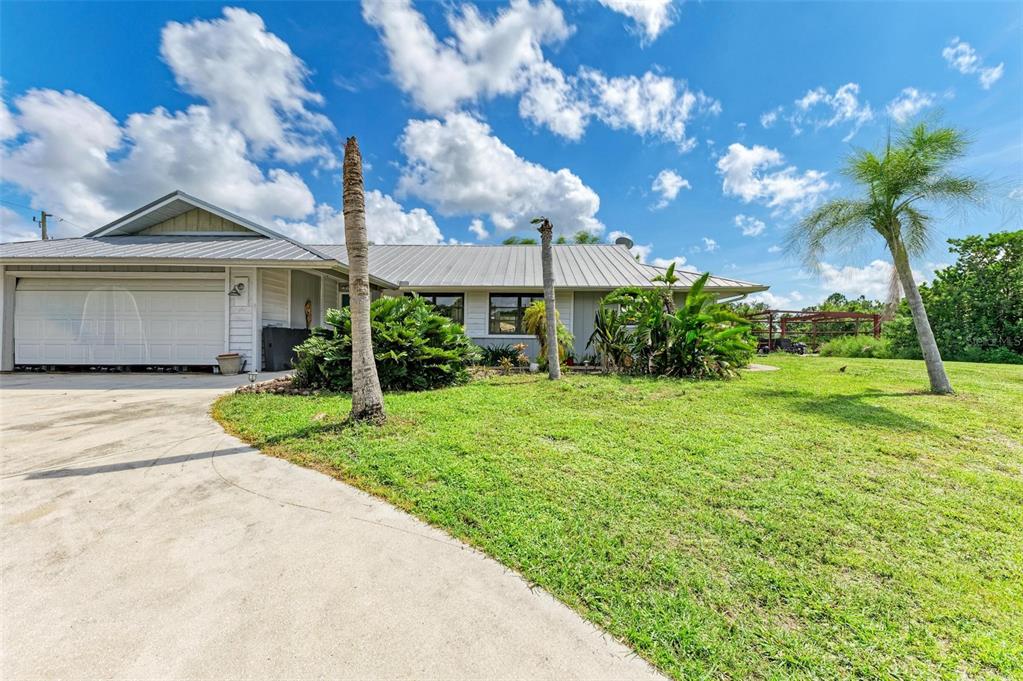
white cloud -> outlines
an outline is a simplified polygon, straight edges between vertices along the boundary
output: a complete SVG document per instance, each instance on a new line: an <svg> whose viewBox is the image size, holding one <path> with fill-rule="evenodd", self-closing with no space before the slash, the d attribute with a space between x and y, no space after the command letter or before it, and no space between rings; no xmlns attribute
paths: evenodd
<svg viewBox="0 0 1023 681"><path fill-rule="evenodd" d="M782 247L776 244L774 244L767 249L769 253L778 253L782 251Z"/></svg>
<svg viewBox="0 0 1023 681"><path fill-rule="evenodd" d="M898 124L903 124L912 119L924 109L933 106L935 102L935 97L932 93L922 92L913 87L905 87L887 106L887 112Z"/></svg>
<svg viewBox="0 0 1023 681"><path fill-rule="evenodd" d="M654 41L667 28L672 25L674 18L674 9L672 5L672 0L599 0L600 4L633 20L637 28L642 32L644 44Z"/></svg>
<svg viewBox="0 0 1023 681"><path fill-rule="evenodd" d="M704 251L709 252L713 252L718 250L719 246L717 242L713 239L706 237L702 237L702 241L704 242Z"/></svg>
<svg viewBox="0 0 1023 681"><path fill-rule="evenodd" d="M261 16L242 9L228 7L223 9L223 19L196 20L188 24L169 22L162 30L161 55L173 72L177 83L187 92L208 101L213 120L233 126L245 136L257 154L268 154L288 164L318 158L333 166L336 160L328 147L319 137L319 133L333 131L333 126L325 116L306 109L307 104L323 104L322 96L306 87L309 70L284 41L267 31Z"/></svg>
<svg viewBox="0 0 1023 681"><path fill-rule="evenodd" d="M800 174L794 166L787 166L770 172L766 170L784 165L784 157L778 150L758 145L749 148L739 143L733 143L728 148L728 152L717 161L718 173L723 176L722 190L725 195L737 196L745 203L758 201L772 208L797 212L813 205L833 186L825 180L826 173L810 169Z"/></svg>
<svg viewBox="0 0 1023 681"><path fill-rule="evenodd" d="M469 227L469 231L473 233L477 240L484 240L491 235L484 225L483 221L477 218L472 220Z"/></svg>
<svg viewBox="0 0 1023 681"><path fill-rule="evenodd" d="M667 206L671 202L675 200L682 188L691 189L690 183L673 170L669 169L662 169L655 178L652 184L652 190L660 195L660 199L654 206L655 209L661 209Z"/></svg>
<svg viewBox="0 0 1023 681"><path fill-rule="evenodd" d="M592 101L591 107L595 116L614 129L629 129L642 136L656 136L675 143L683 150L691 149L696 142L686 135L687 122L697 113L716 115L721 111L720 103L703 93L690 91L685 82L647 71L643 76L608 77L596 70L584 68L580 72L580 79L585 82Z"/></svg>
<svg viewBox="0 0 1023 681"><path fill-rule="evenodd" d="M958 37L954 37L942 51L942 55L951 68L957 69L963 75L977 74L981 87L986 90L1001 78L1004 72L1004 62L992 67L984 67L982 58L977 55L976 50L968 43Z"/></svg>
<svg viewBox="0 0 1023 681"><path fill-rule="evenodd" d="M823 288L829 292L838 292L850 297L865 296L869 298L883 301L887 299L893 268L891 263L878 259L862 267L847 266L839 267L826 262L821 264L820 275ZM912 275L917 283L924 281L924 277L915 270Z"/></svg>
<svg viewBox="0 0 1023 681"><path fill-rule="evenodd" d="M458 13L448 13L447 20L453 36L448 41L439 41L420 13L413 8L408 0L364 0L362 10L365 21L379 30L397 83L423 109L432 114L445 114L466 102L519 92L524 88L531 68L543 63L542 44L564 41L572 32L559 8L549 0L542 0L534 5L525 0L515 0L490 20L482 16L474 5L460 4Z"/></svg>
<svg viewBox="0 0 1023 681"><path fill-rule="evenodd" d="M592 112L588 103L581 99L575 88L576 78L566 78L563 72L547 62L541 62L530 69L528 86L520 98L519 107L520 116L537 124L547 126L552 132L572 140L578 140L583 136Z"/></svg>
<svg viewBox="0 0 1023 681"><path fill-rule="evenodd" d="M692 143L686 136L686 122L696 113L717 114L721 104L700 92L691 92L683 81L649 72L641 76L608 77L597 70L581 67L577 75L567 75L544 58L543 46L564 41L575 30L566 23L562 11L549 0L532 4L526 0L516 0L489 20L473 5L466 3L446 15L452 36L440 41L421 14L407 1L363 0L363 18L380 31L397 85L423 110L438 116L457 111L478 101L499 96L519 95L520 116L571 140L579 140L593 117L616 129L629 129L643 136L659 137L687 148Z"/></svg>
<svg viewBox="0 0 1023 681"><path fill-rule="evenodd" d="M1004 63L1000 63L995 67L981 69L979 77L981 86L985 90L990 89L991 86L1001 78L1004 72Z"/></svg>
<svg viewBox="0 0 1023 681"><path fill-rule="evenodd" d="M6 126L19 134L0 149L0 179L28 194L33 205L43 206L82 227L61 223L65 236L94 228L173 190L180 189L262 223L282 226L321 244L344 232L339 218L329 206L317 206L309 188L298 174L282 167L262 168L256 160L295 161L319 154L321 162L331 162L319 150L328 127L304 106L321 101L320 95L304 88L305 67L283 42L266 31L261 19L249 12L226 10L224 20L167 25L162 53L182 87L211 101L174 112L160 106L147 113L132 113L121 123L94 101L72 91L32 90L14 99ZM435 242L441 237L433 220L422 208L406 212L389 197L375 191L367 195L371 237L381 242ZM248 105L240 100L245 91L253 94Z"/></svg>
<svg viewBox="0 0 1023 681"><path fill-rule="evenodd" d="M677 271L682 271L697 272L698 270L695 266L687 262L687 259L683 256L676 256L671 258L654 258L650 264L656 267L667 268L670 264L674 263Z"/></svg>
<svg viewBox="0 0 1023 681"><path fill-rule="evenodd" d="M780 106L765 113L760 116L760 123L763 128L771 128L777 121L783 111L783 107Z"/></svg>
<svg viewBox="0 0 1023 681"><path fill-rule="evenodd" d="M748 236L755 237L760 235L766 230L766 226L764 222L751 216L740 214L735 216L734 221L735 225L741 229L743 236Z"/></svg>
<svg viewBox="0 0 1023 681"><path fill-rule="evenodd" d="M4 141L16 137L19 132L18 128L4 98L5 81L0 77L0 141Z"/></svg>
<svg viewBox="0 0 1023 681"><path fill-rule="evenodd" d="M42 236L39 227L17 212L6 207L0 205L0 242L13 242L39 240ZM53 226L48 226L48 231L51 237L59 236Z"/></svg>
<svg viewBox="0 0 1023 681"><path fill-rule="evenodd" d="M492 133L488 125L467 114L455 113L442 120L410 120L398 144L408 160L399 182L400 192L414 195L430 203L443 215L488 215L492 224L499 229L522 227L529 219L542 214L552 219L559 233L573 233L580 230L599 234L605 228L595 216L601 204L598 195L577 176L567 169L552 171L520 157Z"/></svg>
<svg viewBox="0 0 1023 681"><path fill-rule="evenodd" d="M437 244L445 241L434 220L425 209L416 208L406 212L394 199L378 190L366 191L366 221L368 240L376 244ZM315 219L312 223L277 220L275 224L278 229L305 243L345 243L343 212L328 204L322 203L316 206Z"/></svg>
<svg viewBox="0 0 1023 681"><path fill-rule="evenodd" d="M776 294L770 291L761 291L748 296L747 301L753 303L763 303L772 309L788 309L793 301L792 297Z"/></svg>
<svg viewBox="0 0 1023 681"><path fill-rule="evenodd" d="M816 129L833 127L840 124L851 123L853 127L842 141L848 141L853 137L863 124L870 121L874 115L869 103L859 104L859 85L855 83L848 83L836 89L834 93L828 93L826 89L820 86L808 92L794 103L796 111L789 117L794 130L801 131L803 125L811 125ZM813 114L819 108L825 109L824 117Z"/></svg>

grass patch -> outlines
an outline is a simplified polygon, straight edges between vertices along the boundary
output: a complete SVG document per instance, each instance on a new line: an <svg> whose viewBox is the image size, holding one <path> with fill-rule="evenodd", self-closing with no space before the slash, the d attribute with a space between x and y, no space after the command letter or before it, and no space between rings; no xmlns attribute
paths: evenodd
<svg viewBox="0 0 1023 681"><path fill-rule="evenodd" d="M350 406L345 396L231 395L217 402L213 413L228 429L268 452L327 472L386 499L496 557L633 647L674 677L1019 677L1023 670L1023 366L948 364L957 397L924 394L926 376L922 362L770 356L782 371L746 374L739 381L705 382L571 375L558 384L529 374L494 378L429 393L387 395L390 422L383 428L338 428Z"/></svg>

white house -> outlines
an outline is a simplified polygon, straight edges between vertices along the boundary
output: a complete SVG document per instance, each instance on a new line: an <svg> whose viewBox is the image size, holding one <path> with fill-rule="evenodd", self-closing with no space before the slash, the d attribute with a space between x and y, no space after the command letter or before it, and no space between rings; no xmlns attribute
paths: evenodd
<svg viewBox="0 0 1023 681"><path fill-rule="evenodd" d="M261 367L261 333L265 327L305 328L322 323L326 309L345 304L348 271L345 245L306 245L177 190L80 238L0 244L0 371L35 365L85 365L206 366L216 364L217 353L239 351L251 367ZM534 343L521 329L522 310L543 294L538 246L374 245L370 250L371 284L378 293L393 295L414 291L436 304L443 313L462 323L471 339L482 345ZM637 262L625 245L555 245L554 256L557 304L562 320L576 336L576 355L585 355L598 300L609 291L622 286L652 286L650 279L663 270ZM707 287L724 299L766 290L767 286L713 276ZM680 271L682 291L697 277Z"/></svg>

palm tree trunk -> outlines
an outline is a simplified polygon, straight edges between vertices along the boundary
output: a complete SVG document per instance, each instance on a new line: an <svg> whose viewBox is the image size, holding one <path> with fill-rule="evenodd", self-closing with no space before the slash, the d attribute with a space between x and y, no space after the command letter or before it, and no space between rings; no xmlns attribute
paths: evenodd
<svg viewBox="0 0 1023 681"><path fill-rule="evenodd" d="M940 353L935 340L921 295L914 279L907 252L901 242L897 240L889 244L893 255L894 265L908 303L929 377L931 392L938 394L950 394L954 392L946 373Z"/></svg>
<svg viewBox="0 0 1023 681"><path fill-rule="evenodd" d="M361 155L356 138L352 136L346 142L343 166L343 208L346 246L349 268L348 272L352 335L352 406L350 420L382 424L386 420L382 393L376 368L371 335L370 312L371 299L368 269L368 241L365 218L365 202Z"/></svg>
<svg viewBox="0 0 1023 681"><path fill-rule="evenodd" d="M546 218L541 221L539 229L541 236L542 273L544 292L546 327L546 345L549 379L556 380L561 378L559 345L557 338L557 314L555 304L554 275L553 271L552 238L553 226Z"/></svg>

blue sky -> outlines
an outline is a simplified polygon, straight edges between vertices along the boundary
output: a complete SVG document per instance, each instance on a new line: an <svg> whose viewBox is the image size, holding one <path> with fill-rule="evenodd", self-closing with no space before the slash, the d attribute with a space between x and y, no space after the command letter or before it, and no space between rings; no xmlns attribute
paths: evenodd
<svg viewBox="0 0 1023 681"><path fill-rule="evenodd" d="M6 240L31 237L31 210L44 208L65 219L54 226L58 236L75 236L177 187L312 242L336 242L341 231L337 161L345 135L357 134L367 163L371 238L381 242L496 242L511 234L529 234L528 217L544 212L566 233L585 228L606 238L627 232L647 262L676 260L686 266L770 284L772 304L802 306L835 291L883 297L889 268L879 242L830 256L822 272L810 274L777 248L788 226L813 203L854 191L837 170L853 146L878 146L889 126L930 117L967 129L975 143L960 168L992 181L991 202L983 209L940 217L941 237L916 266L923 279L948 258L944 237L1020 227L1023 186L1023 4L1007 3L833 3L629 2L404 3L369 0L360 3L3 3L0 7L2 229Z"/></svg>

